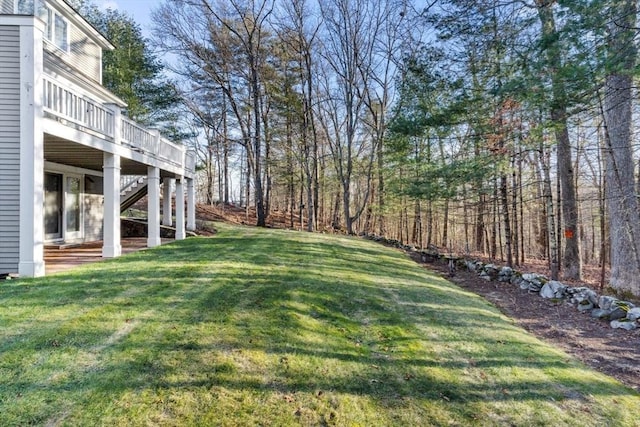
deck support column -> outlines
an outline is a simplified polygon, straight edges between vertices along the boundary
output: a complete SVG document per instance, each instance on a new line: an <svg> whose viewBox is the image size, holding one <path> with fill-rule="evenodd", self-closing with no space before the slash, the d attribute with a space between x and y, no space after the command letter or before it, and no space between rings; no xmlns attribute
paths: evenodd
<svg viewBox="0 0 640 427"><path fill-rule="evenodd" d="M153 247L161 245L160 228L160 168L149 166L147 170L148 200L148 230L147 247Z"/></svg>
<svg viewBox="0 0 640 427"><path fill-rule="evenodd" d="M175 205L176 215L176 228L175 239L177 240L181 240L185 239L186 235L185 230L185 212L184 181L184 177L178 177L175 182L176 184Z"/></svg>
<svg viewBox="0 0 640 427"><path fill-rule="evenodd" d="M196 228L196 223L195 200L195 192L194 179L186 178L187 186L187 222L186 226L187 230L194 231Z"/></svg>
<svg viewBox="0 0 640 427"><path fill-rule="evenodd" d="M19 251L18 274L23 277L36 277L45 275L44 250L44 215L43 211L44 195L44 148L43 125L43 39L44 23L36 19L32 19L20 27L20 134L19 163L20 173L19 196Z"/></svg>
<svg viewBox="0 0 640 427"><path fill-rule="evenodd" d="M120 156L110 153L105 152L103 155L104 189L104 207L103 230L103 241L102 256L105 258L112 258L120 256L122 252L121 242L120 205L120 189L121 161Z"/></svg>
<svg viewBox="0 0 640 427"><path fill-rule="evenodd" d="M162 220L162 224L166 226L173 226L172 211L172 192L174 183L174 179L170 178L163 178L163 207L162 211L163 215Z"/></svg>

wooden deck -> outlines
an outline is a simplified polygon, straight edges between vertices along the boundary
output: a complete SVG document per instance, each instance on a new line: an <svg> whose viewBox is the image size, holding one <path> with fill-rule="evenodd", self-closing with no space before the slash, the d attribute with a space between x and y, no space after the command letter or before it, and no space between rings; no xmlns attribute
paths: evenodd
<svg viewBox="0 0 640 427"><path fill-rule="evenodd" d="M44 258L45 260L45 271L46 275L68 270L83 264L102 261L102 241L98 241L79 245L60 248L45 248ZM140 237L138 238L124 238L121 240L122 252L124 254L133 252L147 248L147 237ZM162 239L163 244L174 239Z"/></svg>

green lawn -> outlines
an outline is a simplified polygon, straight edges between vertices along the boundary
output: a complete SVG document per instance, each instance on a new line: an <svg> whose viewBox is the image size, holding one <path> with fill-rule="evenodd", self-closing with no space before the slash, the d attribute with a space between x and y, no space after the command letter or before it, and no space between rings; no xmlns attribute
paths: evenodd
<svg viewBox="0 0 640 427"><path fill-rule="evenodd" d="M302 233L218 225L220 233L212 238L194 238L41 279L0 282L0 426L15 425L206 425L333 425L344 426L421 425L576 425L640 425L640 395L613 380L589 369L523 331L487 302L420 268L401 253L364 240Z"/></svg>

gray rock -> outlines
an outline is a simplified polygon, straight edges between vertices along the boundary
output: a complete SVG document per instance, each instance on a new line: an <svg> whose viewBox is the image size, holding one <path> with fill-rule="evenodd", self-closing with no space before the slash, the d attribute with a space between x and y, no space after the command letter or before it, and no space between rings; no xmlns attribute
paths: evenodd
<svg viewBox="0 0 640 427"><path fill-rule="evenodd" d="M578 304L577 307L580 312L583 312L591 310L595 307L594 306L588 299L585 299Z"/></svg>
<svg viewBox="0 0 640 427"><path fill-rule="evenodd" d="M542 288L543 284L536 282L529 282L528 290L531 292L540 292L541 288Z"/></svg>
<svg viewBox="0 0 640 427"><path fill-rule="evenodd" d="M493 264L488 264L484 266L483 271L484 272L492 279L490 280L497 280L499 271L498 267Z"/></svg>
<svg viewBox="0 0 640 427"><path fill-rule="evenodd" d="M627 317L627 311L626 311L621 308L617 307L612 310L610 316L609 314L609 319L612 320L616 320L623 319Z"/></svg>
<svg viewBox="0 0 640 427"><path fill-rule="evenodd" d="M466 268L467 266L468 271L473 272L477 271L476 270L476 266L475 262L467 260L465 262Z"/></svg>
<svg viewBox="0 0 640 427"><path fill-rule="evenodd" d="M484 270L487 272L498 272L498 267L493 264L487 264L484 266Z"/></svg>
<svg viewBox="0 0 640 427"><path fill-rule="evenodd" d="M591 310L591 316L595 318L604 319L609 319L609 315L611 314L611 310L607 310L600 308L596 309Z"/></svg>
<svg viewBox="0 0 640 427"><path fill-rule="evenodd" d="M542 284L547 281L546 277L545 276L534 273L526 273L522 275L523 280L529 281L532 282L539 282Z"/></svg>
<svg viewBox="0 0 640 427"><path fill-rule="evenodd" d="M590 289L586 287L581 287L577 288L568 288L567 291L568 294L571 295L570 302L574 304L579 304L586 300L590 302L595 307L598 303L598 297L596 293Z"/></svg>
<svg viewBox="0 0 640 427"><path fill-rule="evenodd" d="M633 330L637 328L637 323L634 321L622 320L612 320L610 324L612 328L617 329Z"/></svg>
<svg viewBox="0 0 640 427"><path fill-rule="evenodd" d="M490 275L483 271L479 274L479 276L480 278L487 281L491 281L491 279Z"/></svg>
<svg viewBox="0 0 640 427"><path fill-rule="evenodd" d="M514 272L513 268L506 266L505 266L500 270L500 274L503 275L511 276Z"/></svg>
<svg viewBox="0 0 640 427"><path fill-rule="evenodd" d="M633 307L635 308L631 308L627 313L627 319L634 321L640 319L640 308L639 308Z"/></svg>
<svg viewBox="0 0 640 427"><path fill-rule="evenodd" d="M602 309L606 310L610 310L615 302L618 301L617 298L610 296L601 296L598 301L598 306Z"/></svg>
<svg viewBox="0 0 640 427"><path fill-rule="evenodd" d="M575 295L580 293L584 293L586 291L590 289L586 287L568 287L567 290L566 290L569 295Z"/></svg>
<svg viewBox="0 0 640 427"><path fill-rule="evenodd" d="M598 298L599 300L597 293L594 291L589 289L586 293L588 300L595 306L597 306L598 302Z"/></svg>
<svg viewBox="0 0 640 427"><path fill-rule="evenodd" d="M540 296L544 298L553 299L560 299L564 298L565 294L566 286L560 282L556 281L550 281L545 283L540 290Z"/></svg>
<svg viewBox="0 0 640 427"><path fill-rule="evenodd" d="M520 284L520 288L528 290L532 292L539 292L543 286L547 281L547 277L533 273L527 273L522 275L522 283Z"/></svg>
<svg viewBox="0 0 640 427"><path fill-rule="evenodd" d="M630 310L630 309L635 307L636 306L632 303L628 301L618 300L620 301L616 301L613 306L615 307L619 307L625 310L626 311Z"/></svg>
<svg viewBox="0 0 640 427"><path fill-rule="evenodd" d="M500 271L498 275L498 281L503 282L511 282L512 276L513 278L514 271L511 267L505 266Z"/></svg>

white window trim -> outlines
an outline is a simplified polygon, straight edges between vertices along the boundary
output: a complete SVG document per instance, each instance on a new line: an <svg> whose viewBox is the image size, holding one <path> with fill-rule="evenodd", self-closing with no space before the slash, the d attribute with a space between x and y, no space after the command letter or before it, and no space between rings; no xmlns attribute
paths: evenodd
<svg viewBox="0 0 640 427"><path fill-rule="evenodd" d="M53 46L57 50L61 52L68 53L70 52L70 46L71 22L62 14L54 8L47 2L40 0L34 0L34 6L33 15L45 21L45 27L44 42L49 45ZM65 22L65 46L60 46L55 42L56 38L56 17ZM19 4L20 0L14 0L14 10L17 14L19 11ZM51 24L51 38L48 37L49 24L48 19L50 13L52 17ZM45 16L41 16L38 12L40 8L47 13Z"/></svg>
<svg viewBox="0 0 640 427"><path fill-rule="evenodd" d="M85 192L84 181L86 174L83 169L65 165L58 164L47 161L43 172L62 176L62 185L60 190L62 193L62 198L61 203L62 213L60 218L61 224L60 236L55 238L45 238L45 243L63 242L68 243L80 242L84 240L85 236L84 212L85 208L85 200L84 202ZM79 203L80 207L79 212L79 230L71 233L67 228L67 218L68 212L67 208L68 200L67 196L68 188L67 177L78 178L80 186ZM90 171L92 175L99 176L103 174Z"/></svg>
<svg viewBox="0 0 640 427"><path fill-rule="evenodd" d="M66 242L76 242L84 240L84 176L85 175L64 173L63 176L63 214L62 218L63 224L63 240ZM77 212L78 230L72 231L68 229L68 219L70 207L68 178L78 179L78 210Z"/></svg>
<svg viewBox="0 0 640 427"><path fill-rule="evenodd" d="M69 20L56 10L47 3L45 1L44 6L45 10L52 15L51 28L51 38L50 40L45 33L45 41L54 46L59 50L68 54L70 50L70 28L71 24ZM56 38L56 19L59 17L65 24L65 46L60 46L55 42Z"/></svg>

